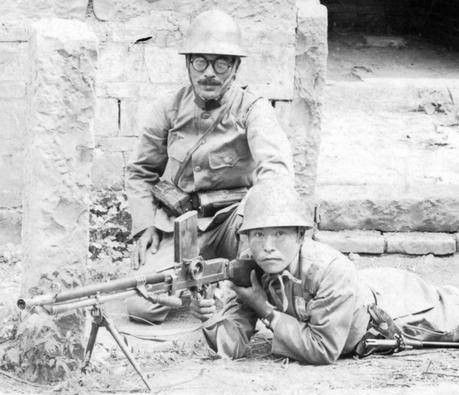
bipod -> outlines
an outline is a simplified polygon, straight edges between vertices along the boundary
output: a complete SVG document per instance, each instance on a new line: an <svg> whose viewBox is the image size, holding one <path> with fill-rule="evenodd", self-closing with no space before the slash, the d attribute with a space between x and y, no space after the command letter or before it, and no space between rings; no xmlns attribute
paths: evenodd
<svg viewBox="0 0 459 395"><path fill-rule="evenodd" d="M91 315L93 318L90 335L88 341L85 352L85 355L83 363L82 371L85 372L89 364L95 343L99 328L104 326L108 332L109 332L120 348L134 369L141 378L148 390L152 389L145 376L139 367L133 356L130 352L123 338L108 316L103 311L100 305L94 305L91 310Z"/></svg>

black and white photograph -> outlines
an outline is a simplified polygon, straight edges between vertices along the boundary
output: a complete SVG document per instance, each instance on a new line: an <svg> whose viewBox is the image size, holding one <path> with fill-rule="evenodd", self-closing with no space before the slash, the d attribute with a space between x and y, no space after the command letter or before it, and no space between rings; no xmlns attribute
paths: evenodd
<svg viewBox="0 0 459 395"><path fill-rule="evenodd" d="M78 395L95 394L222 395L247 394L370 395L459 395L459 0L2 0L0 8L0 280L0 394Z"/></svg>

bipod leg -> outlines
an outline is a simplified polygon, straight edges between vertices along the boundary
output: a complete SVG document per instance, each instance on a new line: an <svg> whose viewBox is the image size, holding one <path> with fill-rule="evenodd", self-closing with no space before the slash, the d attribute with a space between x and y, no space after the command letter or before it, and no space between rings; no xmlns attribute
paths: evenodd
<svg viewBox="0 0 459 395"><path fill-rule="evenodd" d="M145 376L140 369L135 360L123 340L123 339L118 331L111 321L104 314L103 319L103 324L107 330L112 336L124 354L147 387L151 391L152 389Z"/></svg>
<svg viewBox="0 0 459 395"><path fill-rule="evenodd" d="M93 320L91 326L91 330L87 345L85 351L84 359L82 368L82 372L85 373L90 361L98 332L99 329L101 325L99 318L95 316L93 316Z"/></svg>

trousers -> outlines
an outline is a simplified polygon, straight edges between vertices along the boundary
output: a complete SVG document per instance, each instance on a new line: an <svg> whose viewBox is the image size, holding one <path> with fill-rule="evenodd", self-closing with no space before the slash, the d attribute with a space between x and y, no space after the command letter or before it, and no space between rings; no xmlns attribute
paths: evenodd
<svg viewBox="0 0 459 395"><path fill-rule="evenodd" d="M204 259L221 258L234 259L238 256L239 246L239 238L237 232L242 222L242 217L237 211L239 210L233 210L231 214L221 223L217 226L204 232L199 233L198 239L200 254ZM130 319L139 322L159 324L165 320L171 310L171 307L159 305L151 302L140 296L135 296L127 299L127 309ZM154 254L147 251L146 263L138 272L139 274L147 272L162 270L171 266L174 261L174 246L173 233L169 233L163 232L163 236L158 251Z"/></svg>

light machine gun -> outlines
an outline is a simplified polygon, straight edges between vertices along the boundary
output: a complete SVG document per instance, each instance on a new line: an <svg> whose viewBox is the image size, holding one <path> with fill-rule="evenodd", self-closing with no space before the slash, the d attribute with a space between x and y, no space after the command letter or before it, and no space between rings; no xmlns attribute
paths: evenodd
<svg viewBox="0 0 459 395"><path fill-rule="evenodd" d="M249 260L236 260L232 261L222 258L203 260L198 254L197 214L195 210L176 218L174 225L174 266L165 271L149 273L77 288L57 293L42 295L27 299L18 299L17 304L20 309L32 308L36 306L41 306L50 314L57 314L78 308L91 307L92 326L85 352L83 364L83 372L88 367L99 328L104 326L112 336L133 367L139 375L147 387L151 389L150 385L130 352L118 330L104 311L103 304L109 301L139 295L152 302L173 307L179 307L188 305L190 301L189 297L176 296L182 291L189 290L195 295L203 291L209 285L224 280L230 280L241 286L250 286L250 271L256 268L256 264Z"/></svg>

